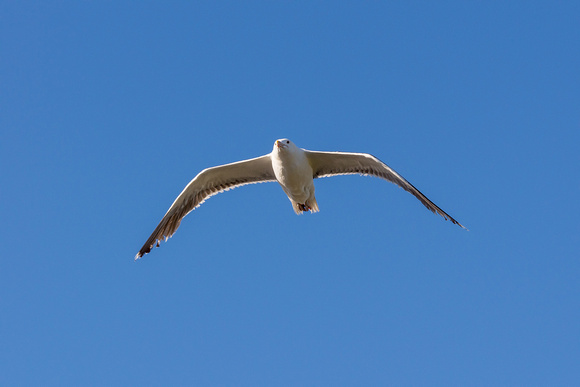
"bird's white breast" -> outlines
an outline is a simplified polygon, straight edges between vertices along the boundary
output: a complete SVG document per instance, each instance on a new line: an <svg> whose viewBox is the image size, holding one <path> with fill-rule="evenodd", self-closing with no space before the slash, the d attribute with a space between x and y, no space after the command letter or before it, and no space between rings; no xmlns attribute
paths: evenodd
<svg viewBox="0 0 580 387"><path fill-rule="evenodd" d="M288 196L295 201L299 203L305 203L314 191L313 178L313 171L304 152L300 149L282 149L272 153L272 164L274 173L278 181Z"/></svg>

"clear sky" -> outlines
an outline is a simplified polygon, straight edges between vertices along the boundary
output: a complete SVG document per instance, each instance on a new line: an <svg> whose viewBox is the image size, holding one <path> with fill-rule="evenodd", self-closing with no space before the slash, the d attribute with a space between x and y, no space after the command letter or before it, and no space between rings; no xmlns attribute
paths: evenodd
<svg viewBox="0 0 580 387"><path fill-rule="evenodd" d="M580 193L580 3L572 1L229 2L170 2L0 1L0 231L3 241L0 263L0 385L39 385L368 386L391 385L580 385L580 238L578 197ZM175 236L136 263L133 258L180 191L201 169L269 153L275 140L286 136L305 149L372 153L397 171L471 231L466 231L427 211L411 194L377 178L348 176L315 180L320 213L296 216L281 188L275 182L244 187L215 196L185 218Z"/></svg>

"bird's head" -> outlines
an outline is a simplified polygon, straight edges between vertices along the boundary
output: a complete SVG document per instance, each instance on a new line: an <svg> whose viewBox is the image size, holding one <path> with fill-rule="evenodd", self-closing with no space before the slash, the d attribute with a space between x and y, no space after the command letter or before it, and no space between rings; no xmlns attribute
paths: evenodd
<svg viewBox="0 0 580 387"><path fill-rule="evenodd" d="M288 139L284 138L285 139L279 139L275 141L274 146L274 151L291 151L295 149L296 147L297 146Z"/></svg>

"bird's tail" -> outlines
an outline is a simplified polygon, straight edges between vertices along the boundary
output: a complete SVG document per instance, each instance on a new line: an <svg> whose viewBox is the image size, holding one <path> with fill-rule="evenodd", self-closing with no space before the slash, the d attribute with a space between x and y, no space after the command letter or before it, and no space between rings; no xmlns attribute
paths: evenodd
<svg viewBox="0 0 580 387"><path fill-rule="evenodd" d="M292 206L296 214L300 215L304 212L311 211L312 213L319 212L319 208L316 200L313 196L312 199L308 199L305 204L298 203L290 199L292 203Z"/></svg>
<svg viewBox="0 0 580 387"><path fill-rule="evenodd" d="M312 195L312 199L309 199L306 204L310 209L311 213L314 213L319 212L319 208L315 197L313 196Z"/></svg>

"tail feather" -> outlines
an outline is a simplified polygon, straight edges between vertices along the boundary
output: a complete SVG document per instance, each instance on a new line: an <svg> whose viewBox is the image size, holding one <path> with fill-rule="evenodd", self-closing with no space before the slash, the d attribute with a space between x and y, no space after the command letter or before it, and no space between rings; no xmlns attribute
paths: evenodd
<svg viewBox="0 0 580 387"><path fill-rule="evenodd" d="M319 208L315 197L313 195L312 199L309 199L306 203L307 206L311 208L310 209L311 213L314 213L319 212Z"/></svg>
<svg viewBox="0 0 580 387"><path fill-rule="evenodd" d="M292 204L292 207L295 213L298 215L302 214L302 211L300 205L296 202L292 200L290 200Z"/></svg>
<svg viewBox="0 0 580 387"><path fill-rule="evenodd" d="M311 212L312 213L319 212L319 208L316 200L314 197L311 199L307 200L305 204L298 203L290 199L293 208L296 214L299 215L310 210Z"/></svg>

